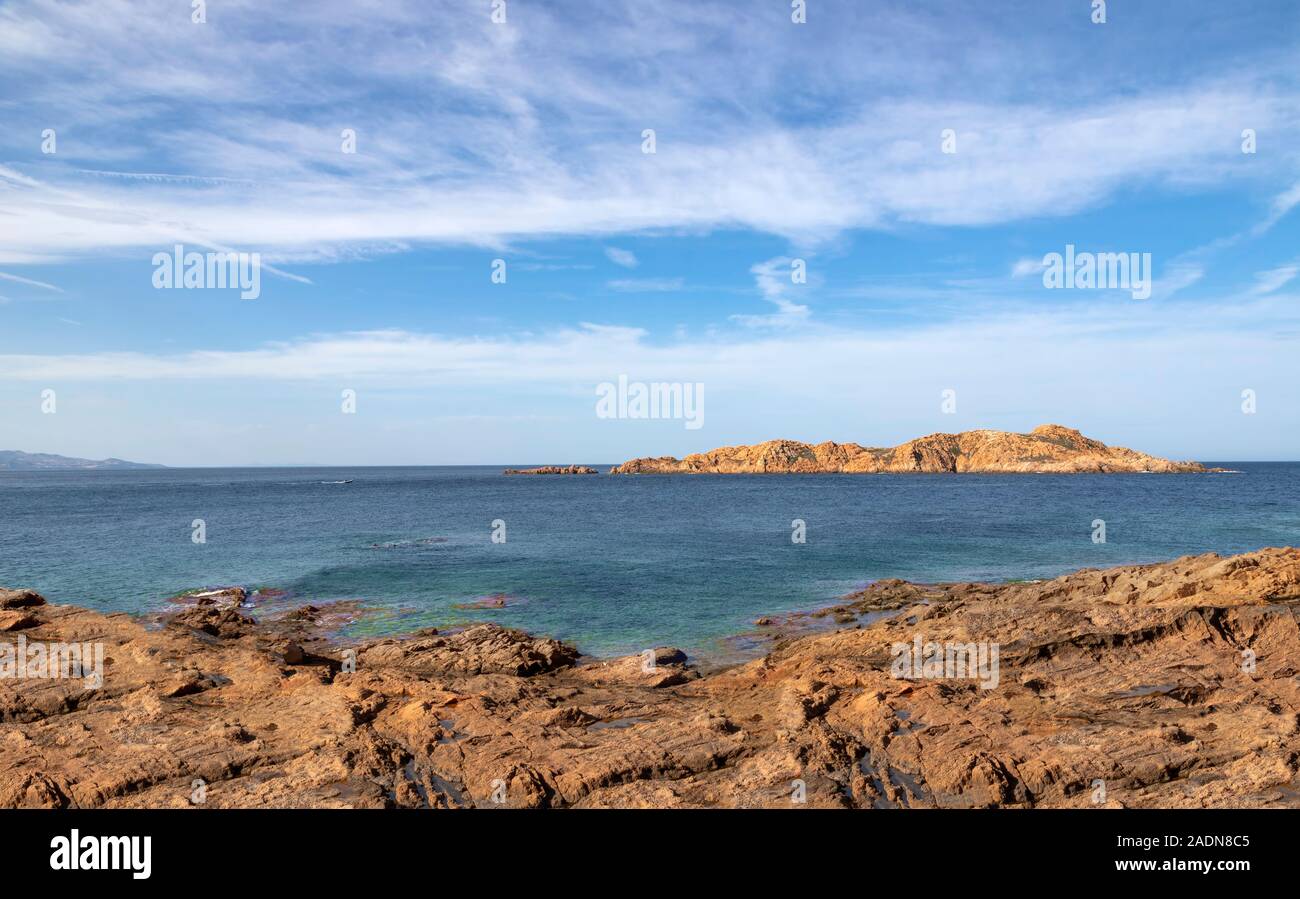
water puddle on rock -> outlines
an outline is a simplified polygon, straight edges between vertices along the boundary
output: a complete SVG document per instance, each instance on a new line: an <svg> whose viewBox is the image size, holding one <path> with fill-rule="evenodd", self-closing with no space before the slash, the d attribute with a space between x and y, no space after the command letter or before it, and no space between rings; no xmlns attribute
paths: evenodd
<svg viewBox="0 0 1300 899"><path fill-rule="evenodd" d="M646 718L636 716L606 721L599 721L588 725L587 730L594 731L620 729L631 727L646 720Z"/></svg>

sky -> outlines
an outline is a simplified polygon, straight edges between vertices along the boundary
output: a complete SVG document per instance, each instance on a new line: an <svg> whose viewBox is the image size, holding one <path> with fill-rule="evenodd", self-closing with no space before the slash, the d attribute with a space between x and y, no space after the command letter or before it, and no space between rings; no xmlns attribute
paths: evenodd
<svg viewBox="0 0 1300 899"><path fill-rule="evenodd" d="M806 2L803 23L788 0L321 2L302 4L8 0L0 3L0 448L181 465L605 463L780 438L887 446L924 434L986 428L1025 431L1048 421L1157 455L1210 460L1300 460L1300 15L1293 0L1111 0L1102 22L1093 0ZM1151 296L1113 288L1048 288L1042 262L1067 248L1150 259ZM260 292L249 300L230 287L157 288L159 268L178 244L187 252L258 253ZM703 386L700 421L600 417L596 391L619 380Z"/></svg>

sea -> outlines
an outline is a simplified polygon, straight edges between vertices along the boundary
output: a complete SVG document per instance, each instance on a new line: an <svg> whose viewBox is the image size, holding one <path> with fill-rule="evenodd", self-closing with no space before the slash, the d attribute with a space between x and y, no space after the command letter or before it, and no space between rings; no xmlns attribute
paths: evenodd
<svg viewBox="0 0 1300 899"><path fill-rule="evenodd" d="M672 645L697 655L724 655L759 617L821 608L880 578L902 578L920 582L1033 580L1086 568L1161 561L1206 551L1227 554L1300 543L1300 463L1214 462L1230 472L1202 474L976 474L503 476L503 467L275 468L0 472L0 586L34 588L54 602L143 615L162 611L171 596L198 589L237 585L295 604L355 599L366 611L351 627L358 637L490 621L566 640L598 658Z"/></svg>

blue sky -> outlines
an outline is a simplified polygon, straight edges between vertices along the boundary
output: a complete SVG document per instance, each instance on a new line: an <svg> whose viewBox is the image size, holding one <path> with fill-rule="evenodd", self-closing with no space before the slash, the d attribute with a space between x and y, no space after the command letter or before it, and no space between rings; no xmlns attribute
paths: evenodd
<svg viewBox="0 0 1300 899"><path fill-rule="evenodd" d="M1097 25L1090 0L985 4L934 0L808 1L806 24L793 24L788 2L507 2L504 25L483 2L277 5L211 0L200 24L186 2L0 3L0 448L199 465L604 462L782 437L889 445L919 434L982 427L1026 430L1049 420L1152 453L1209 459L1300 459L1300 10L1293 2L1111 2ZM152 258L176 245L261 253L261 296L249 301L228 290L154 290ZM1145 301L1118 290L1046 290L1038 268L1043 257L1070 244L1085 252L1151 253L1155 290ZM595 386L619 378L705 384L705 426L596 418ZM790 260L806 261L807 284L790 283ZM357 391L357 414L340 413L343 389ZM491 283L492 260L506 260L507 283ZM941 391L956 390L956 414L941 412ZM341 152L344 128L355 131L357 153ZM1244 389L1256 391L1257 412L1242 414ZM42 412L43 390L56 391L57 413ZM1242 153L1243 130L1256 133L1257 152ZM655 130L656 153L641 152L644 130ZM956 133L956 153L942 152L944 130Z"/></svg>

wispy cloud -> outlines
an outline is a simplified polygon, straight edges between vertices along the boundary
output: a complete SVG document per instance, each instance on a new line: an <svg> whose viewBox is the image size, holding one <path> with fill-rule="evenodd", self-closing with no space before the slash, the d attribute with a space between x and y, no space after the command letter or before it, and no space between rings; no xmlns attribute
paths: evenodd
<svg viewBox="0 0 1300 899"><path fill-rule="evenodd" d="M807 306L794 301L789 297L797 286L793 277L793 260L787 257L778 257L753 265L750 270L755 277L756 285L763 298L777 307L778 312L767 314L741 314L732 316L733 320L750 327L783 328L805 323L812 314Z"/></svg>
<svg viewBox="0 0 1300 899"><path fill-rule="evenodd" d="M1256 227L1253 233L1258 234L1270 229L1285 217L1300 204L1300 181L1297 181L1294 185L1274 197L1268 215Z"/></svg>
<svg viewBox="0 0 1300 899"><path fill-rule="evenodd" d="M1256 283L1249 292L1256 295L1265 295L1273 293L1292 281L1300 272L1300 264L1290 264L1259 273L1256 277Z"/></svg>
<svg viewBox="0 0 1300 899"><path fill-rule="evenodd" d="M627 250L614 247L606 247L604 251L608 259L617 265L626 268L635 268L638 264L638 260L634 253Z"/></svg>
<svg viewBox="0 0 1300 899"><path fill-rule="evenodd" d="M829 3L822 14L838 24L812 41L780 16L697 0L667 0L653 17L635 2L606 2L597 15L566 4L530 7L502 27L460 3L393 3L359 18L351 4L321 0L306 18L298 8L225 2L221 21L198 27L170 7L113 0L94 6L18 0L0 10L0 77L25 89L12 112L29 130L64 123L58 153L0 171L0 205L9 233L0 260L31 261L102 251L135 253L183 238L224 246L330 257L338 246L414 242L497 245L509 239L580 234L598 237L658 229L749 228L807 244L830 240L847 229L929 225L982 225L1072 214L1138 185L1182 189L1266 179L1293 166L1295 154L1273 151L1241 167L1234 139L1247 121L1279 149L1300 144L1300 107L1264 57L1250 74L1167 82L1147 75L1142 89L1118 94L1049 79L1050 65L973 11L950 14L981 39L958 43L925 11L897 8L868 14L851 3ZM5 158L31 159L33 153L8 128ZM1053 12L1026 21L1049 35L1060 26ZM958 153L941 153L939 130L957 131ZM657 153L641 153L641 131L657 129ZM341 150L345 127L357 132L357 153ZM1279 217L1297 201L1281 197L1269 214ZM1127 65L1120 46L1106 59ZM802 72L792 93L788 71Z"/></svg>
<svg viewBox="0 0 1300 899"><path fill-rule="evenodd" d="M612 290L620 292L671 292L681 290L685 283L683 278L679 277L667 278L616 279L606 282L606 286Z"/></svg>
<svg viewBox="0 0 1300 899"><path fill-rule="evenodd" d="M1162 300L1170 298L1179 292L1197 283L1203 278L1205 271L1201 264L1190 261L1183 260L1172 262L1165 268L1160 277L1156 278L1152 286L1151 299L1156 300Z"/></svg>
<svg viewBox="0 0 1300 899"><path fill-rule="evenodd" d="M1031 275L1040 274L1045 270L1046 266L1042 258L1021 258L1014 263L1011 270L1011 277L1016 278L1023 278Z"/></svg>
<svg viewBox="0 0 1300 899"><path fill-rule="evenodd" d="M1172 317L1169 306L1116 299L1058 308L1041 307L904 329L805 327L684 336L668 343L641 328L598 324L511 335L461 336L398 330L322 334L235 348L163 353L120 352L0 354L0 401L12 426L36 427L40 415L31 399L35 385L58 387L62 398L82 398L79 445L106 447L100 453L186 464L262 464L269 459L320 462L322 445L338 463L480 462L499 458L500 444L550 447L546 457L622 459L634 455L694 452L727 442L767 439L776 434L811 440L836 439L890 445L921 433L975 427L1022 429L1062 419L1092 435L1161 454L1210 458L1287 458L1294 455L1294 434L1283 424L1300 420L1291 383L1300 335L1300 310L1295 297L1278 293L1250 300L1183 303ZM593 414L593 388L621 373L638 379L706 383L710 407L707 435L604 426ZM522 402L531 413L565 421L566 427L541 429L526 420L510 431L489 428L491 418L516 416ZM365 426L357 429L334 409L343 387L361 391ZM434 415L476 415L473 428L431 428L425 415L410 415L412 403ZM1239 410L1240 391L1256 387L1268 402L1259 427ZM204 410L179 428L157 428L159 409L192 410ZM105 390L115 397L107 421L84 398ZM960 415L940 414L940 391L957 390ZM248 403L246 386L273 391L282 402ZM256 443L214 438L255 431ZM1149 390L1146 402L1116 401ZM102 433L129 435L107 444Z"/></svg>
<svg viewBox="0 0 1300 899"><path fill-rule="evenodd" d="M478 385L551 383L582 386L622 371L682 380L711 375L738 387L789 379L789 371L801 371L800 384L811 378L829 389L843 378L818 379L848 365L911 366L922 356L934 360L938 372L961 376L963 366L1013 384L1033 353L1042 354L1043 370L1068 371L1061 355L1097 354L1092 359L1112 358L1107 349L1157 344L1169 347L1222 341L1253 346L1252 359L1262 365L1289 365L1299 333L1289 342L1257 332L1261 315L1300 326L1300 312L1288 298L1275 295L1244 303L1213 301L1185 304L1175 320L1159 305L1115 299L1073 308L1023 310L889 331L816 326L781 332L740 332L739 336L686 338L666 343L652 339L644 328L594 323L548 331L489 337L464 337L398 330L367 331L308 336L236 350L199 350L170 354L107 352L80 354L0 354L0 379L10 381L69 382L134 381L335 381L354 378L398 388L428 382ZM1014 357L988 350L1011 345L1019 347ZM1243 357L1218 353L1226 367ZM845 383L850 394L861 385Z"/></svg>
<svg viewBox="0 0 1300 899"><path fill-rule="evenodd" d="M56 292L63 293L62 289L52 284L46 282L19 276L7 273L0 272L0 280L3 280Z"/></svg>

